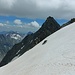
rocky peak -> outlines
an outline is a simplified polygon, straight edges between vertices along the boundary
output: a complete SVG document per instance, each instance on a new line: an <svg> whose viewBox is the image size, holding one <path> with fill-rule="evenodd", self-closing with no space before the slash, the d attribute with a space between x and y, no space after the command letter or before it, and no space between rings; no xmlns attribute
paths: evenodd
<svg viewBox="0 0 75 75"><path fill-rule="evenodd" d="M49 16L44 23L43 22L42 28L48 30L53 33L55 31L61 28L60 27L60 26L53 17Z"/></svg>
<svg viewBox="0 0 75 75"><path fill-rule="evenodd" d="M54 18L50 16L48 17L47 17L46 21L50 21L50 20L54 19Z"/></svg>
<svg viewBox="0 0 75 75"><path fill-rule="evenodd" d="M53 17L49 16L46 20L43 25L49 26L47 25L51 26L51 25L55 26L60 27L60 26Z"/></svg>

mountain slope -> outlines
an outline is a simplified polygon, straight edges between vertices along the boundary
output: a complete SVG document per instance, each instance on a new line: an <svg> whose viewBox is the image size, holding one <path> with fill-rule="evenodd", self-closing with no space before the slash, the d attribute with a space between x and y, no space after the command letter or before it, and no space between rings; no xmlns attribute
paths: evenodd
<svg viewBox="0 0 75 75"><path fill-rule="evenodd" d="M0 75L74 75L75 73L75 23L72 24L61 29L50 36L46 38L41 42L33 48L25 53L20 57L14 61L10 63L5 66L0 68ZM44 44L44 42L46 39L47 41Z"/></svg>
<svg viewBox="0 0 75 75"><path fill-rule="evenodd" d="M23 38L24 35L21 34L16 32L10 31L12 32L0 32L0 63L1 61L6 54L15 44L20 42Z"/></svg>
<svg viewBox="0 0 75 75"><path fill-rule="evenodd" d="M0 66L6 65L8 63L17 57L21 56L21 55L27 51L32 48L37 44L48 36L55 32L56 31L60 29L60 25L57 23L53 17L48 17L46 21L44 22L42 26L38 31L33 34L33 33L25 37L22 41L22 42L19 43L13 46L13 47L6 55L0 64ZM10 56L10 57L9 58L9 56Z"/></svg>

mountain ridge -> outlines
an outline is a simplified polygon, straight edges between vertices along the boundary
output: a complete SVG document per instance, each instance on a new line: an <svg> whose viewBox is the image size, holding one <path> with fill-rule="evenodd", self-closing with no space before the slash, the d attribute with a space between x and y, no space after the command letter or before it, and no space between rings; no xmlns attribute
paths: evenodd
<svg viewBox="0 0 75 75"><path fill-rule="evenodd" d="M62 28L75 22L75 18L73 18L66 23L61 26L61 28Z"/></svg>

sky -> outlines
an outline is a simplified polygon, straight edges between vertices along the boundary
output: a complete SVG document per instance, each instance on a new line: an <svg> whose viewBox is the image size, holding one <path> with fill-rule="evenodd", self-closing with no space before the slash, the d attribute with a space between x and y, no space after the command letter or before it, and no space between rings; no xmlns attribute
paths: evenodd
<svg viewBox="0 0 75 75"><path fill-rule="evenodd" d="M0 31L5 31L3 30L8 31L12 30L15 31L27 32L30 31L37 31L41 26L48 16L51 16L55 18L57 22L61 25L66 22L72 18L74 18L75 14L75 0L0 0Z"/></svg>

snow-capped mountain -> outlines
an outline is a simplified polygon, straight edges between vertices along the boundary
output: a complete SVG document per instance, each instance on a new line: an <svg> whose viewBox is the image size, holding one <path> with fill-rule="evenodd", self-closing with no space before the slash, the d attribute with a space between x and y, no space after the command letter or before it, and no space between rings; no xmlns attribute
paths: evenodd
<svg viewBox="0 0 75 75"><path fill-rule="evenodd" d="M13 39L18 40L20 40L20 42L23 38L25 34L20 33L16 32L10 32L5 35L8 36Z"/></svg>
<svg viewBox="0 0 75 75"><path fill-rule="evenodd" d="M23 38L21 36L17 34L18 35L14 34L10 36L12 37L10 38L17 39L15 40L20 39Z"/></svg>
<svg viewBox="0 0 75 75"><path fill-rule="evenodd" d="M17 59L15 61L11 62L5 66L1 67L0 70L0 75L74 75L75 73L75 23L74 23L70 24L70 25L63 28L59 30L53 34L44 39L44 40L37 45L33 48L25 53Z"/></svg>
<svg viewBox="0 0 75 75"><path fill-rule="evenodd" d="M57 23L53 17L48 17L46 21L44 22L42 26L38 31L34 33L30 33L29 31L29 33L21 42L13 46L11 50L7 52L6 56L4 57L0 64L0 66L6 65L7 64L13 60L20 56L27 51L32 48L39 43L48 36L55 32L56 31L60 29L60 25ZM9 58L9 56L10 56L10 57Z"/></svg>
<svg viewBox="0 0 75 75"><path fill-rule="evenodd" d="M13 31L7 32L3 31L5 32L0 32L0 61L3 59L6 54L14 45L18 43L22 40L24 35L20 33L14 32Z"/></svg>

